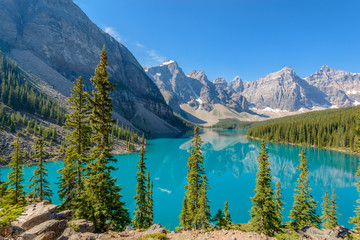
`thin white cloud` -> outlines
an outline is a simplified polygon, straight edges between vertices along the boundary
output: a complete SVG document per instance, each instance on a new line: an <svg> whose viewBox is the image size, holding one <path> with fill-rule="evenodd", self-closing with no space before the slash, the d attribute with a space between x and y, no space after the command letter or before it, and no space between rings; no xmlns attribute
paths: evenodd
<svg viewBox="0 0 360 240"><path fill-rule="evenodd" d="M149 50L145 52L155 61L159 63L161 63L165 61L166 59L166 57L162 56L158 53L156 52L158 51L151 49L153 50Z"/></svg>
<svg viewBox="0 0 360 240"><path fill-rule="evenodd" d="M136 42L135 45L140 48L145 48L145 45L142 44L138 42Z"/></svg>
<svg viewBox="0 0 360 240"><path fill-rule="evenodd" d="M108 26L104 28L104 31L113 37L118 41L120 42L122 39L121 35L114 29L115 28L109 27Z"/></svg>

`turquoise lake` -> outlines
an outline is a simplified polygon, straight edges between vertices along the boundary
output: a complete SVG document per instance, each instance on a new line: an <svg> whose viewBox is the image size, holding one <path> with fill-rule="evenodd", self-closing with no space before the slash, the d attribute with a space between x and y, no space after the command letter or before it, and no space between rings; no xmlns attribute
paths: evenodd
<svg viewBox="0 0 360 240"><path fill-rule="evenodd" d="M257 157L260 145L260 141L245 138L246 131L236 130L224 130L204 129L202 133L204 162L210 186L208 193L212 215L220 208L223 209L225 201L229 201L229 208L234 223L246 223L249 219L249 211L251 207L251 199L255 185L255 178L257 167ZM146 152L146 163L154 184L154 222L159 223L172 230L179 225L179 220L186 181L186 166L190 142L189 135L181 138L160 138L148 141ZM318 203L318 213L321 214L320 204L325 190L331 191L335 189L338 199L340 217L339 223L347 227L353 227L347 222L353 213L359 195L356 189L357 179L355 175L359 160L359 156L332 151L305 147L310 167L310 181L313 196ZM284 211L285 221L287 221L292 204L295 183L298 177L298 172L296 168L302 147L281 144L267 143L274 183L279 179L282 186L286 205ZM122 199L131 213L135 209L134 202L138 153L116 156L118 160L113 176L118 178L118 182L122 188ZM62 166L62 161L47 163L51 188L56 194L57 191L58 171ZM26 185L32 174L33 167L25 167L25 173ZM2 180L6 180L9 168L0 168ZM55 193L52 199L53 203L58 204L59 200Z"/></svg>

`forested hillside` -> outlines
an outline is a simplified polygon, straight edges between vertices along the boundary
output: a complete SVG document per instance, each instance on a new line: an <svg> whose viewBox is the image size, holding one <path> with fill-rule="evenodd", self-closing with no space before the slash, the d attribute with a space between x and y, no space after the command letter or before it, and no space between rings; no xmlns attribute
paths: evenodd
<svg viewBox="0 0 360 240"><path fill-rule="evenodd" d="M62 158L65 148L65 131L67 130L62 127L65 121L66 116L66 112L64 104L45 93L32 82L29 75L20 68L18 66L16 62L6 56L0 51L0 151L5 159L1 164L6 164L12 150L11 145L18 131L23 147L22 152L28 161L33 153L33 146L37 138L43 138L46 142L46 150L50 158L55 157ZM117 121L113 126L111 137L111 141L116 146L116 152L137 150L136 144L138 141L138 135L132 130L125 126L120 126Z"/></svg>
<svg viewBox="0 0 360 240"><path fill-rule="evenodd" d="M355 151L354 144L356 134L356 130L355 128L360 108L359 106L353 107L312 112L304 114L266 121L259 125L254 126L248 130L248 136L275 142L288 143L325 148L330 148L343 149L349 151Z"/></svg>

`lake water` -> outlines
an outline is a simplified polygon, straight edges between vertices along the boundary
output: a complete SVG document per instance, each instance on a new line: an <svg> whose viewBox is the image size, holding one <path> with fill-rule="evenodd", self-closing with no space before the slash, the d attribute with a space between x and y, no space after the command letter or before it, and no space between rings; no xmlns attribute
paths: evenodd
<svg viewBox="0 0 360 240"><path fill-rule="evenodd" d="M251 198L254 194L255 178L257 167L257 157L260 145L259 141L246 138L245 131L237 130L222 130L204 129L202 133L204 162L210 186L208 193L212 215L220 208L223 209L225 201L229 202L230 213L234 223L246 223L249 219L249 211L251 207ZM188 136L181 138L160 138L148 141L146 152L146 163L154 184L154 217L155 223L160 223L170 229L174 229L179 224L179 220L186 181L186 167L190 140ZM310 166L310 181L313 196L318 203L318 214L322 213L320 207L325 189L331 192L334 188L338 196L338 201L340 216L339 223L347 227L353 227L347 222L353 213L359 195L356 189L357 180L355 173L359 162L357 156L333 151L311 148L305 148ZM280 179L286 204L284 212L286 222L293 202L294 185L298 177L297 167L301 147L282 144L267 143L274 183ZM127 207L132 214L135 207L133 198L135 191L138 153L117 156L118 161L116 165L117 169L113 175L118 178L118 182L122 188L122 195ZM58 189L56 184L58 176L57 170L62 167L62 161L46 163L49 170L49 179L52 189L55 193ZM25 173L26 185L32 174L33 167L25 167ZM0 171L2 180L6 180L9 169L1 167ZM53 203L58 204L59 200L56 194L52 199Z"/></svg>

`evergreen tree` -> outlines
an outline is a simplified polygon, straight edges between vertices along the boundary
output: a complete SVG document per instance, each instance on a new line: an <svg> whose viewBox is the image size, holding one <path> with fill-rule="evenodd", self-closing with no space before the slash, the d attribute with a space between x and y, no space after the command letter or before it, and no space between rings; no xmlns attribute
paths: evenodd
<svg viewBox="0 0 360 240"><path fill-rule="evenodd" d="M191 218L190 218L191 216L187 208L188 208L188 202L186 194L183 200L183 204L181 213L179 217L180 219L180 225L182 226L183 230L186 230L191 229L192 225Z"/></svg>
<svg viewBox="0 0 360 240"><path fill-rule="evenodd" d="M91 129L89 123L90 110L89 101L89 94L85 92L82 77L80 77L74 82L74 86L71 90L72 92L71 96L67 100L70 113L66 115L65 128L70 129L66 139L68 143L67 149L65 152L65 156L64 167L59 170L60 175L59 192L59 196L62 201L61 208L76 208L76 203L83 189L82 179L85 171L84 166L89 162L89 153Z"/></svg>
<svg viewBox="0 0 360 240"><path fill-rule="evenodd" d="M13 148L14 148L11 154L11 160L9 164L10 166L10 171L8 175L8 184L7 182L8 187L6 195L5 200L9 205L18 205L16 204L24 205L25 203L25 196L24 185L21 183L25 180L24 179L23 160L22 162L20 151L19 134L17 133L13 143Z"/></svg>
<svg viewBox="0 0 360 240"><path fill-rule="evenodd" d="M330 218L328 222L330 230L331 229L332 229L340 225L338 223L337 221L339 217L338 218L337 208L338 208L336 199L337 197L335 193L335 189L333 189L331 200L330 213Z"/></svg>
<svg viewBox="0 0 360 240"><path fill-rule="evenodd" d="M144 143L143 145L142 143L140 152L139 161L137 167L139 170L137 173L137 175L136 196L134 197L136 206L132 223L136 229L142 229L147 227L148 208L147 197L147 189L145 172L147 168L146 169L145 162L145 152Z"/></svg>
<svg viewBox="0 0 360 240"><path fill-rule="evenodd" d="M205 170L203 162L203 158L202 154L201 147L202 142L199 133L199 129L197 126L194 131L194 136L191 142L192 145L189 151L190 155L188 159L187 168L187 184L185 187L185 194L183 203L187 202L186 203L186 208L183 204L182 214L179 216L181 224L184 229L190 229L192 228L197 229L201 227L206 228L209 224L210 216L210 212L208 204L207 194L206 193L209 187L208 185L208 181L205 175Z"/></svg>
<svg viewBox="0 0 360 240"><path fill-rule="evenodd" d="M300 155L299 166L296 168L300 171L300 175L297 181L295 190L293 207L290 213L290 219L292 220L291 225L294 229L299 229L306 225L314 226L315 227L319 227L320 223L320 219L316 212L316 206L317 202L315 201L310 193L311 189L308 179L309 171L307 158L303 149Z"/></svg>
<svg viewBox="0 0 360 240"><path fill-rule="evenodd" d="M276 184L276 187L274 195L275 201L275 206L277 217L278 219L282 220L283 216L284 202L284 198L282 194L282 190L279 179Z"/></svg>
<svg viewBox="0 0 360 240"><path fill-rule="evenodd" d="M215 225L216 227L221 228L227 225L226 224L226 223L224 214L222 210L220 209L218 209L218 211L214 216L212 220L212 222L213 222L217 223Z"/></svg>
<svg viewBox="0 0 360 240"><path fill-rule="evenodd" d="M256 187L254 191L255 193L254 197L251 198L253 206L250 211L250 217L251 215L250 223L256 232L263 233L269 236L273 236L275 233L280 231L280 225L281 221L276 213L276 208L274 200L274 193L271 185L271 181L270 164L268 158L267 150L265 146L265 142L263 140L260 150L258 158L259 167L256 176Z"/></svg>
<svg viewBox="0 0 360 240"><path fill-rule="evenodd" d="M233 224L232 220L231 219L230 213L228 207L228 201L225 202L224 211L223 209L224 214L225 226L229 226Z"/></svg>
<svg viewBox="0 0 360 240"><path fill-rule="evenodd" d="M33 175L30 179L31 183L28 188L33 188L33 191L29 193L34 196L37 200L41 201L46 200L44 199L50 200L50 198L53 194L49 186L49 183L46 178L48 175L48 171L45 166L44 164L46 160L46 154L44 150L45 145L43 139L40 139L42 138L36 140L35 145L35 153L34 158L38 160L35 164L31 164L36 166L36 168L33 173Z"/></svg>
<svg viewBox="0 0 360 240"><path fill-rule="evenodd" d="M209 227L210 217L211 219L210 209L208 204L207 193L208 187L209 189L208 181L205 175L203 175L203 179L201 185L198 195L199 207L198 207L194 217L194 225L196 230L198 226L199 228L205 229Z"/></svg>
<svg viewBox="0 0 360 240"><path fill-rule="evenodd" d="M321 205L322 210L322 214L321 219L323 226L326 229L331 229L330 224L329 224L331 216L330 217L331 205L331 200L329 198L328 193L326 190L325 193L323 197L323 201Z"/></svg>
<svg viewBox="0 0 360 240"><path fill-rule="evenodd" d="M350 223L355 224L355 228L358 230L360 230L360 199L356 200L357 206L354 212L355 214L355 216L350 218ZM354 147L355 151L360 152L360 112L359 110L357 117L356 126L355 128L356 132L356 136L354 144ZM360 177L360 164L355 175L358 177ZM358 181L357 184L357 190L360 194L360 181Z"/></svg>
<svg viewBox="0 0 360 240"><path fill-rule="evenodd" d="M97 231L100 232L108 230L120 230L130 223L129 211L125 208L125 204L121 201L120 186L116 184L116 178L111 177L111 172L116 169L109 164L117 162L112 153L112 147L109 142L109 136L111 132L112 124L112 113L113 107L109 94L114 91L114 86L109 80L109 76L107 72L108 65L106 52L104 45L101 55L100 63L95 70L95 74L91 79L95 89L92 93L93 97L90 101L91 105L92 113L90 117L90 124L94 132L91 139L95 146L91 150L91 160L88 166L88 174L83 182L84 186L84 191L80 196L81 202L75 214L80 218L84 218L93 222Z"/></svg>
<svg viewBox="0 0 360 240"><path fill-rule="evenodd" d="M150 227L153 223L153 187L153 183L150 179L150 175L148 171L147 176L147 181L146 179L147 185L147 193L146 197L147 207L147 227ZM144 141L143 142L144 144Z"/></svg>

